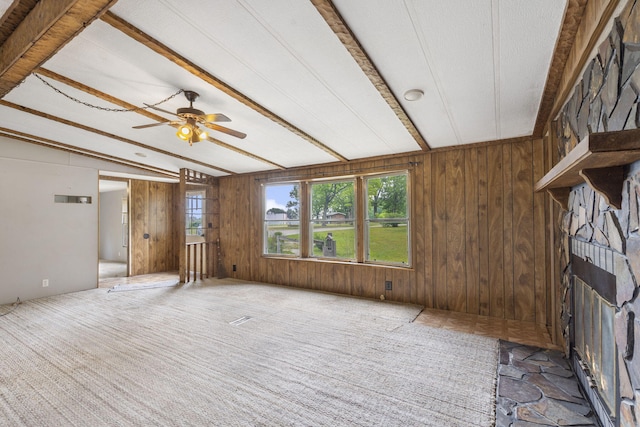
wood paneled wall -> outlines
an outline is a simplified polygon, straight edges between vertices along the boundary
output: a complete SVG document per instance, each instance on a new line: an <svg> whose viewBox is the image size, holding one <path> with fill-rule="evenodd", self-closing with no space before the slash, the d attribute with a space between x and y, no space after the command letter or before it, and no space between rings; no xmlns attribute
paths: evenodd
<svg viewBox="0 0 640 427"><path fill-rule="evenodd" d="M177 195L177 184L173 184L138 180L131 180L130 189L130 227L131 231L130 246L130 275L137 275L176 270L178 269L178 246L174 243L178 241L178 234L177 220L174 207ZM143 238L145 233L150 235L148 239Z"/></svg>
<svg viewBox="0 0 640 427"><path fill-rule="evenodd" d="M547 302L545 195L533 193L533 184L544 175L544 148L541 140L531 140L434 153L426 156L422 178L429 188L423 204L424 210L433 209L433 218L431 222L416 215L416 219L425 221L425 229L431 227L431 236L425 234L425 239L433 248L430 259L426 253L424 269L432 271L433 280L424 282L426 296L420 303L436 308L491 316L501 318L531 321L546 324L550 312Z"/></svg>
<svg viewBox="0 0 640 427"><path fill-rule="evenodd" d="M381 160L332 165L320 168L220 178L220 231L224 266L229 276L238 278L365 297L415 303L434 308L485 315L501 318L525 320L545 324L551 319L548 290L545 194L533 194L533 185L545 173L545 151L542 140L518 140ZM307 259L287 259L262 256L262 183L297 176L303 179L314 176L337 176L366 171L370 173L404 168L411 169L412 233L413 268L403 268ZM384 291L384 280L393 280L393 291Z"/></svg>

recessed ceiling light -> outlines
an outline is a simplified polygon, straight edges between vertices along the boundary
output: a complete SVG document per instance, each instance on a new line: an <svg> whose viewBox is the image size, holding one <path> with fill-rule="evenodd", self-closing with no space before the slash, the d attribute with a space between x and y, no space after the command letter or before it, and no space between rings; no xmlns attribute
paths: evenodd
<svg viewBox="0 0 640 427"><path fill-rule="evenodd" d="M146 157L148 156L144 153L140 152L136 152L135 155L141 157L145 158Z"/></svg>
<svg viewBox="0 0 640 427"><path fill-rule="evenodd" d="M412 89L405 92L404 95L405 100L410 101L416 101L422 98L424 94L423 90L417 89Z"/></svg>

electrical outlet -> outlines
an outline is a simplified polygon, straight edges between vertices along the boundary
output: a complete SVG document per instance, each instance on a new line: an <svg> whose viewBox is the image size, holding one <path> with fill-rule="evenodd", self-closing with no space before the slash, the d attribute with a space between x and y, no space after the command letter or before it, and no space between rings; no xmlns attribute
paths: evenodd
<svg viewBox="0 0 640 427"><path fill-rule="evenodd" d="M43 279L42 282L42 287L48 287L49 285L49 280L47 279Z"/></svg>
<svg viewBox="0 0 640 427"><path fill-rule="evenodd" d="M232 268L233 272L236 272L237 271L237 267L236 264L233 264Z"/></svg>
<svg viewBox="0 0 640 427"><path fill-rule="evenodd" d="M392 281L385 281L385 290L387 291L391 291L392 289Z"/></svg>

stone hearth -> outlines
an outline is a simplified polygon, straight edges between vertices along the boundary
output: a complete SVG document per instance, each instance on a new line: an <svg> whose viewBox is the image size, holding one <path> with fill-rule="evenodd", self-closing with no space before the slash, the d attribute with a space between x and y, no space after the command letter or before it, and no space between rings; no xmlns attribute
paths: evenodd
<svg viewBox="0 0 640 427"><path fill-rule="evenodd" d="M543 349L509 342L500 341L500 363L498 369L498 381L496 415L496 427L575 426L598 426L590 406L581 393L577 379L560 351Z"/></svg>

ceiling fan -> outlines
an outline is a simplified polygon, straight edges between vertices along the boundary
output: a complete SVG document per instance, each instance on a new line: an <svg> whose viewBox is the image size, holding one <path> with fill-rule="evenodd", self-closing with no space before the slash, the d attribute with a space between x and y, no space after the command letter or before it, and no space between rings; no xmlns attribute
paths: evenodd
<svg viewBox="0 0 640 427"><path fill-rule="evenodd" d="M176 135L182 140L187 142L191 145L207 138L207 133L199 128L198 123L210 129L224 133L242 139L246 137L246 134L214 123L215 122L230 122L231 120L223 114L206 114L201 110L193 108L193 103L200 95L193 91L185 90L184 94L190 104L189 107L180 108L174 113L148 104L144 104L148 107L170 115L177 116L180 120L135 126L134 129L140 129L168 124L178 129Z"/></svg>

